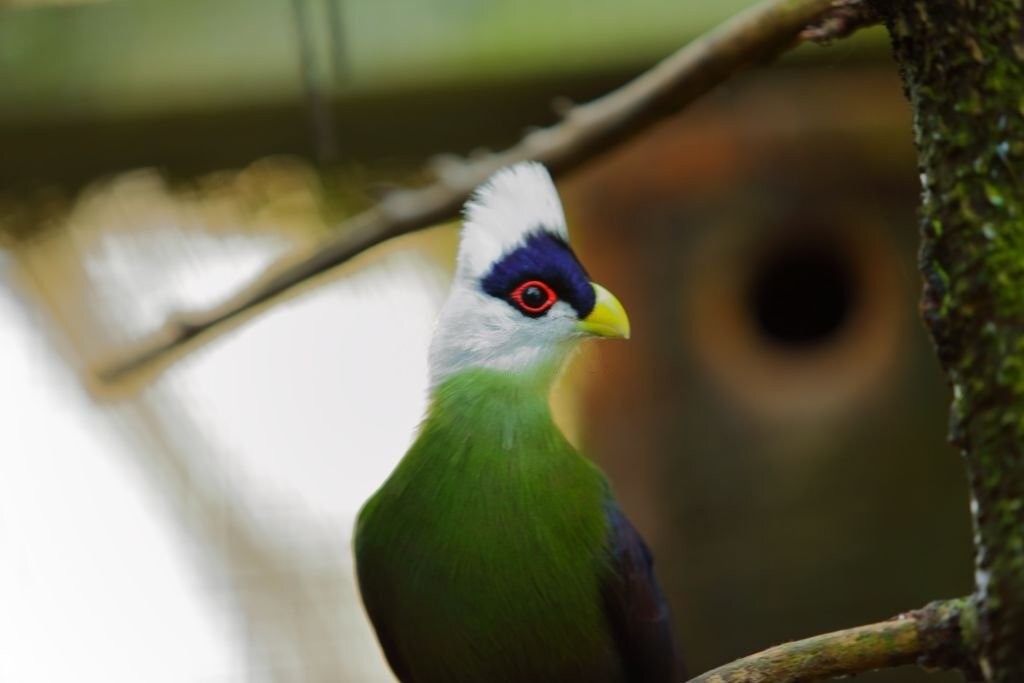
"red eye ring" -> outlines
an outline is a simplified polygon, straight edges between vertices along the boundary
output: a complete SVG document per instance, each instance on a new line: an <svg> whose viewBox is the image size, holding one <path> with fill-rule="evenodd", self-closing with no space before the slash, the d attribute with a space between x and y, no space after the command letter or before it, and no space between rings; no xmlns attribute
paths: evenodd
<svg viewBox="0 0 1024 683"><path fill-rule="evenodd" d="M510 297L521 310L528 315L539 316L552 307L557 300L557 296L553 289L545 283L539 280L529 280L519 285L510 293ZM538 300L535 290L539 290L543 298Z"/></svg>

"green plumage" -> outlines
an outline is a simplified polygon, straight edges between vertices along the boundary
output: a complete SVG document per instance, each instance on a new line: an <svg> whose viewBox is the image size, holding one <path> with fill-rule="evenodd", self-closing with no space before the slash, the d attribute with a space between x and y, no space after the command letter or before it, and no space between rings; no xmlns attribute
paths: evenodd
<svg viewBox="0 0 1024 683"><path fill-rule="evenodd" d="M603 475L568 443L552 421L544 384L484 368L459 371L437 388L419 436L396 470L360 513L354 542L361 593L393 668L403 681L614 681L623 680L622 667L604 611L602 584L610 571L609 522L605 512L610 493Z"/></svg>

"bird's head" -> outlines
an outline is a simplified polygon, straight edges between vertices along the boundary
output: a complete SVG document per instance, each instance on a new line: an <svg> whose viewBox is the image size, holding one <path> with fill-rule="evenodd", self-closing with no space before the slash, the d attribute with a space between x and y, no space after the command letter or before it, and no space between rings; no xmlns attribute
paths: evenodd
<svg viewBox="0 0 1024 683"><path fill-rule="evenodd" d="M462 369L488 368L547 383L554 377L574 344L585 337L629 338L629 321L621 304L609 291L592 282L569 245L566 223L557 191L546 169L538 163L523 163L501 170L477 190L466 206L454 281L439 318L430 351L431 383L435 386Z"/></svg>

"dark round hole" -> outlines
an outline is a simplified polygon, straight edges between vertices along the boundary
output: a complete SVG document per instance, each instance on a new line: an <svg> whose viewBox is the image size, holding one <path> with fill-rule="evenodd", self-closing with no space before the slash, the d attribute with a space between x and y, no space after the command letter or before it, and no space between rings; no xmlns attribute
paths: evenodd
<svg viewBox="0 0 1024 683"><path fill-rule="evenodd" d="M800 348L827 342L841 327L849 315L855 299L854 279L849 262L837 245L801 242L787 245L772 252L756 266L748 294L749 306L758 328L766 339L779 345Z"/></svg>

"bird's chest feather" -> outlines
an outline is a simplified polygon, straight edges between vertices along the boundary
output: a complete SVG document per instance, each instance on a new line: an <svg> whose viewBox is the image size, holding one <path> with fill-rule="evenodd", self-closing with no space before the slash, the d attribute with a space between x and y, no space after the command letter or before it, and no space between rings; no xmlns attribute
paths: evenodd
<svg viewBox="0 0 1024 683"><path fill-rule="evenodd" d="M574 451L547 418L531 422L518 416L518 422L454 420L427 426L394 475L363 510L356 539L360 582L367 608L378 627L385 621L405 659L431 672L415 680L574 680L617 669L603 610L600 584L607 569L607 521L603 512L607 493L603 477Z"/></svg>

